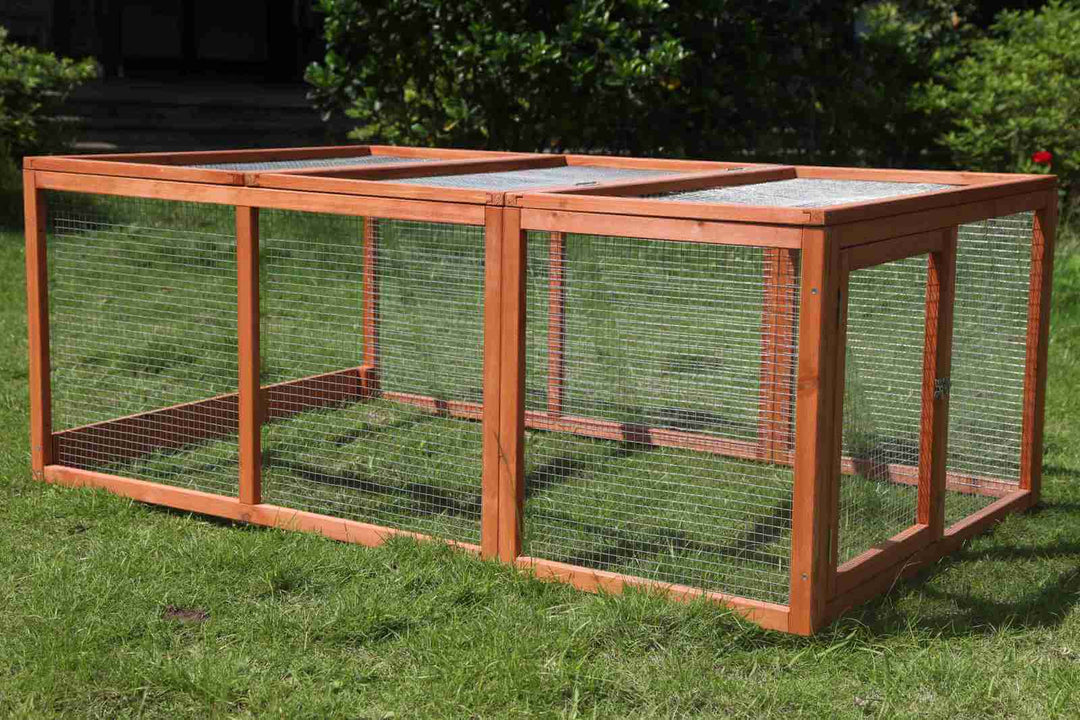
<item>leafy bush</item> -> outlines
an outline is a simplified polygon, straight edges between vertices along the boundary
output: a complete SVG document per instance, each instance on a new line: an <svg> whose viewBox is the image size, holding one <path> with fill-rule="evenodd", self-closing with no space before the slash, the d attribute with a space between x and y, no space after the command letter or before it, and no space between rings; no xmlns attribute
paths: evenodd
<svg viewBox="0 0 1080 720"><path fill-rule="evenodd" d="M960 165L989 171L1056 172L1066 199L1065 210L1075 204L1080 181L1080 5L1055 0L1039 11L1005 11L998 16L989 36L973 42L971 55L931 88L928 100L951 115L953 128L940 139Z"/></svg>
<svg viewBox="0 0 1080 720"><path fill-rule="evenodd" d="M421 0L320 0L327 50L324 63L310 65L306 78L313 88L311 97L324 113L342 110L357 122L352 138L407 144L429 144L522 149L623 147L636 149L654 144L658 138L649 135L648 115L678 89L679 67L686 53L674 38L662 31L666 4L660 0L613 3L603 0L567 0L546 3Z"/></svg>
<svg viewBox="0 0 1080 720"><path fill-rule="evenodd" d="M70 126L55 119L59 109L70 93L80 84L96 76L95 63L91 60L74 61L10 42L5 28L0 27L0 162L18 161L25 155L61 149L70 136Z"/></svg>

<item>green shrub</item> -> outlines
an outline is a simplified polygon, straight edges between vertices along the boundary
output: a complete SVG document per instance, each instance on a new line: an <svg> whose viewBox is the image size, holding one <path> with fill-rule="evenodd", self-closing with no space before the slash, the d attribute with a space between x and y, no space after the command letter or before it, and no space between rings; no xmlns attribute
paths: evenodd
<svg viewBox="0 0 1080 720"><path fill-rule="evenodd" d="M311 97L324 113L342 111L358 123L351 138L407 144L425 144L518 149L639 147L650 142L644 117L677 88L679 64L686 55L678 42L660 30L667 4L659 0L612 3L605 0L580 0L544 3L423 0L321 0L318 7L326 14L324 32L327 49L324 63L310 65L306 77L313 88Z"/></svg>
<svg viewBox="0 0 1080 720"><path fill-rule="evenodd" d="M8 42L6 29L0 26L0 162L18 161L26 155L62 149L70 137L71 127L56 117L61 106L71 92L80 84L96 76L95 63L89 59L76 61Z"/></svg>
<svg viewBox="0 0 1080 720"><path fill-rule="evenodd" d="M930 88L929 101L952 116L952 128L940 139L959 165L989 171L1056 172L1065 198L1064 209L1073 208L1080 183L1080 5L1055 0L1039 11L1005 11L998 16L989 36L973 42L971 55ZM1053 156L1050 164L1035 163L1035 153L1048 152Z"/></svg>

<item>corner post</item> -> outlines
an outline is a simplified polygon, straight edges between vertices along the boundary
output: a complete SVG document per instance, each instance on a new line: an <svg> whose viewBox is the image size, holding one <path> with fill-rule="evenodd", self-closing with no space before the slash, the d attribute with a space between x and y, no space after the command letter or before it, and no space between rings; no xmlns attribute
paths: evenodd
<svg viewBox="0 0 1080 720"><path fill-rule="evenodd" d="M1055 240L1058 217L1057 194L1056 189L1047 193L1044 206L1036 211L1033 228L1024 391L1020 469L1020 488L1029 491L1028 506L1035 505L1040 499L1049 332L1051 291Z"/></svg>
<svg viewBox="0 0 1080 720"><path fill-rule="evenodd" d="M47 244L46 232L47 210L43 192L37 188L34 170L23 170L25 233L25 248L28 330L30 412L31 469L36 478L43 479L44 468L54 462L52 430L48 295Z"/></svg>
<svg viewBox="0 0 1080 720"><path fill-rule="evenodd" d="M943 230L942 250L929 255L926 289L925 328L917 510L916 522L930 527L931 543L944 537L946 472L949 411L949 381L951 370L955 289L956 255L958 227Z"/></svg>
<svg viewBox="0 0 1080 720"><path fill-rule="evenodd" d="M236 206L236 231L238 298L238 368L239 456L240 462L239 501L245 505L261 504L261 428L262 412L260 400L260 320L259 297L259 209L254 207Z"/></svg>
<svg viewBox="0 0 1080 720"><path fill-rule="evenodd" d="M790 590L790 631L804 635L812 634L826 622L825 611L831 572L836 568L830 567L832 506L838 501L833 487L838 483L840 459L835 434L840 432L835 423L838 394L836 371L841 350L839 341L841 268L839 246L835 236L828 228L806 227L802 235L799 346L797 390Z"/></svg>
<svg viewBox="0 0 1080 720"><path fill-rule="evenodd" d="M524 474L525 351L527 238L521 227L521 212L519 208L507 207L502 210L502 317L500 418L499 445L500 459L499 558L511 563L522 553L522 520L525 495Z"/></svg>
<svg viewBox="0 0 1080 720"><path fill-rule="evenodd" d="M503 285L502 262L503 249L502 228L504 209L488 206L485 210L484 314L482 452L481 557L486 558L499 558L501 463L500 430L501 360Z"/></svg>

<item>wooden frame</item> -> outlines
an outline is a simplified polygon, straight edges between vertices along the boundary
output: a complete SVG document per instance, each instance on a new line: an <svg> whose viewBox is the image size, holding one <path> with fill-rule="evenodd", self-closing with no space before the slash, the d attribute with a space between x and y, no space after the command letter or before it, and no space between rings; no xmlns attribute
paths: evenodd
<svg viewBox="0 0 1080 720"><path fill-rule="evenodd" d="M1053 177L782 166L566 155L538 155L380 146L27 158L24 174L31 410L31 470L48 482L99 487L139 500L258 524L316 532L345 541L373 545L398 534L433 541L427 536L265 504L261 492L261 424L311 408L361 402L375 396L482 424L481 544L450 544L586 590L612 592L636 585L683 599L702 597L721 603L764 627L809 635L849 608L882 592L898 578L941 557L1007 514L1032 506L1039 498L1050 291L1057 212ZM236 208L238 392L54 433L51 418L45 192L51 190L227 205ZM762 371L758 440L727 440L689 430L629 425L565 412L568 234L612 235L657 240L757 247L763 249ZM522 555L525 429L688 449L793 469L789 603L781 605ZM925 253L928 257L920 456L917 466L893 465L879 469L886 481L919 486L912 526L840 566L836 561L839 476L864 470L841 447L848 274L861 269ZM957 225L1021 211L1035 212L1024 385L1020 483L948 473L945 465L948 435L948 397L934 392L950 370ZM484 227L483 400L445 402L428 395L381 391L379 350L378 225L382 218ZM365 342L355 367L263 387L259 383L259 212L263 207L364 217L362 303L358 309ZM236 431L239 445L236 498L221 496L95 472L87 447L116 448L116 457L131 458ZM650 195L799 178L952 184L949 190L822 208L763 207L660 201ZM524 192L410 185L393 181L400 178L584 165L660 170L652 177ZM547 290L547 403L542 412L525 408L526 281L529 233L542 233L550 266ZM194 164L390 154L404 159L396 164L267 172L237 172L190 167ZM994 497L991 505L946 529L942 501L948 489Z"/></svg>

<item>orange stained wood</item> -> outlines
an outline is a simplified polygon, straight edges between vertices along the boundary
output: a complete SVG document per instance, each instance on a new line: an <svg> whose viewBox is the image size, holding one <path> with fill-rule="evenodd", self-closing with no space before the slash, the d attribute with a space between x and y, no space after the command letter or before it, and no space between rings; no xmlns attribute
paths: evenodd
<svg viewBox="0 0 1080 720"><path fill-rule="evenodd" d="M581 567L559 562L530 557L521 557L516 560L516 566L540 578L567 583L581 590L590 592L621 593L628 587L636 587L661 593L675 600L688 601L703 598L730 608L743 617L767 629L789 631L789 608L783 605L748 599L681 585L668 583L607 571Z"/></svg>
<svg viewBox="0 0 1080 720"><path fill-rule="evenodd" d="M610 215L549 210L521 209L522 227L530 231L557 232L627 237L668 241L685 241L712 244L769 247L799 248L803 234L801 229L782 225L760 225L751 223L690 220L674 218L640 217L629 215Z"/></svg>
<svg viewBox="0 0 1080 720"><path fill-rule="evenodd" d="M454 202L422 201L388 197L360 197L246 187L239 187L67 173L36 172L38 188L97 194L231 205L243 205L268 209L281 209L355 216L368 215L391 219L430 221L476 225L484 225L484 209L482 204L466 204ZM332 179L274 176L296 180L308 179L318 182L345 182ZM438 197L438 192L428 193L428 198ZM435 191L439 188L416 188Z"/></svg>
<svg viewBox="0 0 1080 720"><path fill-rule="evenodd" d="M521 552L521 522L525 490L524 475L525 305L526 281L526 236L521 227L521 210L506 208L501 211L502 276L501 289L501 344L500 361L501 371L499 452L500 462L499 555L503 561L513 561Z"/></svg>
<svg viewBox="0 0 1080 720"><path fill-rule="evenodd" d="M792 423L795 398L794 383L795 330L798 314L798 294L796 288L797 251L769 248L764 251L762 327L762 354L760 379L759 420L759 441L765 458L774 462L781 462L781 457L792 449Z"/></svg>
<svg viewBox="0 0 1080 720"><path fill-rule="evenodd" d="M239 498L242 503L252 505L261 503L261 425L262 415L260 385L260 333L259 284L259 209L254 207L238 206L236 210L236 255L238 279L238 314L239 446Z"/></svg>
<svg viewBox="0 0 1080 720"><path fill-rule="evenodd" d="M502 349L503 293L503 209L485 208L486 218L485 232L483 382L482 434L482 467L481 547L484 558L500 557L500 495L502 484L502 458L500 434Z"/></svg>
<svg viewBox="0 0 1080 720"><path fill-rule="evenodd" d="M1058 217L1057 210L1057 191L1047 194L1043 207L1035 215L1032 245L1024 386L1024 398L1021 440L1020 487L1030 491L1031 504L1037 503L1040 497L1047 372L1047 358L1049 341L1050 305L1055 241Z"/></svg>
<svg viewBox="0 0 1080 720"><path fill-rule="evenodd" d="M372 391L378 391L379 350L379 297L378 264L379 220L374 217L365 217L363 226L362 311L363 364L371 370Z"/></svg>
<svg viewBox="0 0 1080 720"><path fill-rule="evenodd" d="M548 367L547 404L548 414L557 415L562 414L565 380L565 307L566 295L565 276L566 234L552 231L549 235L549 296L548 327Z"/></svg>
<svg viewBox="0 0 1080 720"><path fill-rule="evenodd" d="M45 467L44 475L48 481L73 487L96 487L143 502L265 526L318 534L339 541L377 547L392 537L407 537L417 540L443 543L473 553L479 553L479 547L469 543L434 538L422 534L268 504L246 505L237 499L190 489L137 480L92 471L53 465Z"/></svg>
<svg viewBox="0 0 1080 720"><path fill-rule="evenodd" d="M45 466L53 463L50 371L48 292L48 280L46 238L46 209L44 195L36 186L36 172L23 171L23 190L25 225L25 259L26 269L30 418L31 469L39 477Z"/></svg>
<svg viewBox="0 0 1080 720"><path fill-rule="evenodd" d="M831 488L839 478L839 460L835 440L836 366L838 353L838 290L841 271L839 247L829 230L806 228L801 259L800 317L797 392L790 595L790 631L799 634L811 634L822 626L830 571L830 503L835 501Z"/></svg>
<svg viewBox="0 0 1080 720"><path fill-rule="evenodd" d="M944 535L944 501L946 489L949 400L948 384L951 370L957 236L957 228L941 231L943 249L928 256L925 315L925 337L923 371L917 510L917 522L928 526L933 539L937 540Z"/></svg>

